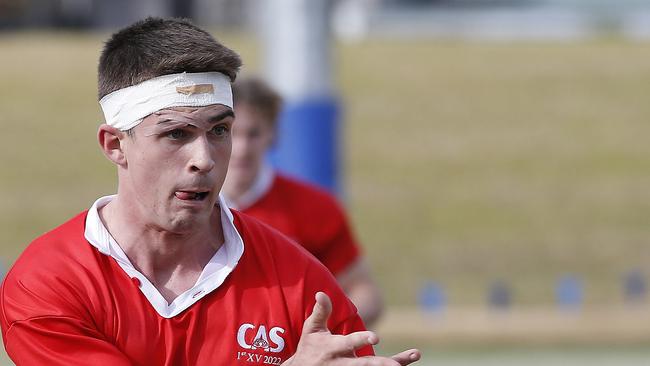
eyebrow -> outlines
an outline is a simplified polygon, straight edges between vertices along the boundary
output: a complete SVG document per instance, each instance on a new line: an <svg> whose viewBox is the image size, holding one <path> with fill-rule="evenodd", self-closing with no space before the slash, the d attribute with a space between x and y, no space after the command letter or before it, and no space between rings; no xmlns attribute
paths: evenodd
<svg viewBox="0 0 650 366"><path fill-rule="evenodd" d="M208 118L210 124L211 123L217 123L222 120L228 117L232 117L233 118L235 117L234 112L232 109L228 109L214 116ZM172 123L175 121L167 120L165 121L160 121L156 123L158 125L168 123Z"/></svg>
<svg viewBox="0 0 650 366"><path fill-rule="evenodd" d="M209 118L209 121L213 123L216 122L220 121L228 117L233 117L234 119L234 113L232 109L228 109L215 116Z"/></svg>

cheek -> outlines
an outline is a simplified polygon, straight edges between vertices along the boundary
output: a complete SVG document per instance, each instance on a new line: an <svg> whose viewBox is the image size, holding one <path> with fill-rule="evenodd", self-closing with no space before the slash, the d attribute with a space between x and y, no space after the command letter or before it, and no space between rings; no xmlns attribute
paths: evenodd
<svg viewBox="0 0 650 366"><path fill-rule="evenodd" d="M225 145L223 149L222 155L225 159L226 163L227 164L233 152L233 145L232 140L228 140L230 141L226 144Z"/></svg>
<svg viewBox="0 0 650 366"><path fill-rule="evenodd" d="M212 158L214 162L218 165L228 164L231 154L233 154L236 149L240 149L241 145L237 143L230 139L220 141L220 142L212 146L211 151Z"/></svg>
<svg viewBox="0 0 650 366"><path fill-rule="evenodd" d="M267 150L273 146L275 136L273 132L267 130L261 137L263 148L265 150Z"/></svg>
<svg viewBox="0 0 650 366"><path fill-rule="evenodd" d="M251 154L253 145L252 142L253 140L249 138L242 138L233 139L231 147L231 153L233 156L242 157L248 156Z"/></svg>
<svg viewBox="0 0 650 366"><path fill-rule="evenodd" d="M177 174L176 170L172 168L180 163L173 159L179 159L181 155L178 151L175 153L160 153L152 149L145 154L138 154L130 168L136 171L134 175L141 187L146 188L147 191L155 191L156 187L169 180L168 176L172 176Z"/></svg>
<svg viewBox="0 0 650 366"><path fill-rule="evenodd" d="M242 154L241 153L245 148L246 142L245 144L245 139L244 139L240 137L236 137L231 140L231 153L234 155Z"/></svg>
<svg viewBox="0 0 650 366"><path fill-rule="evenodd" d="M251 144L251 150L257 155L263 155L270 147L271 143L271 139L266 135L262 135L254 139Z"/></svg>

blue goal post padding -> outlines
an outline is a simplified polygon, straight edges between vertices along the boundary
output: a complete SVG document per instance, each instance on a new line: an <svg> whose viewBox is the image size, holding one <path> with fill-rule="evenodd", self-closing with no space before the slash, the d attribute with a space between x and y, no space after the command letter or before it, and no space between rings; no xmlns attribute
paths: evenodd
<svg viewBox="0 0 650 366"><path fill-rule="evenodd" d="M333 97L322 97L296 101L287 101L284 105L278 123L278 134L275 145L269 153L268 158L272 165L283 172L315 184L324 188L336 195L340 194L339 177L339 129L340 107L338 100Z"/></svg>

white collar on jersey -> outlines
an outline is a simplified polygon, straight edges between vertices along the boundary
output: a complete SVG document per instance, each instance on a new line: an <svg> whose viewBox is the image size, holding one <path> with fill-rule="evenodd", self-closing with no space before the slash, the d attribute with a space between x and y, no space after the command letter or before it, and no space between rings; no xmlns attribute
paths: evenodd
<svg viewBox="0 0 650 366"><path fill-rule="evenodd" d="M244 251L244 243L234 224L233 217L222 196L219 197L219 205L221 209L221 220L224 236L224 243L204 268L199 278L194 286L178 296L170 305L148 279L133 266L121 248L111 235L103 224L97 210L109 203L116 195L100 197L89 210L87 215L84 234L88 242L104 254L112 257L126 273L130 277L138 280L140 289L157 313L164 318L172 318L185 310L206 295L219 287L236 266Z"/></svg>
<svg viewBox="0 0 650 366"><path fill-rule="evenodd" d="M267 164L263 164L251 188L243 194L241 196L236 202L225 196L224 197L228 206L240 210L244 210L256 203L260 199L270 190L275 177L275 172L273 168Z"/></svg>

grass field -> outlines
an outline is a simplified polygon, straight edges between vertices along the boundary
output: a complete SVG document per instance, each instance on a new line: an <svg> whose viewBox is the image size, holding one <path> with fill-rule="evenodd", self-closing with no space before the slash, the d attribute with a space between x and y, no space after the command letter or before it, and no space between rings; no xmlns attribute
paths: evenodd
<svg viewBox="0 0 650 366"><path fill-rule="evenodd" d="M650 131L649 116L650 45L611 40L579 43L488 44L452 42L375 40L353 46L339 46L336 50L337 79L347 108L344 135L347 200L354 223L390 304L413 304L419 284L432 278L448 286L451 303L472 304L483 303L485 283L496 277L511 281L518 301L524 303L552 302L552 282L562 273L574 273L585 276L588 303L618 302L620 274L633 267L647 268L650 261L650 189L650 146L645 140ZM94 134L101 118L95 96L95 66L103 35L1 34L0 39L0 106L5 141L0 146L1 169L0 254L10 263L32 238L88 206L96 196L115 191L114 171L97 150ZM246 37L227 35L222 39L243 54L246 72L254 72L259 64L255 45Z"/></svg>
<svg viewBox="0 0 650 366"><path fill-rule="evenodd" d="M427 349L422 360L415 365L422 366L647 366L650 353L648 349L633 347L625 348L541 348L516 349L502 348L491 348L455 349L445 350ZM0 355L0 366L8 366L14 364L4 355ZM381 349L381 354L391 354L402 349L395 349L385 350Z"/></svg>
<svg viewBox="0 0 650 366"><path fill-rule="evenodd" d="M461 349L441 350L430 349L417 365L422 366L543 366L646 366L650 357L650 351L642 348L525 348L516 349L503 348Z"/></svg>
<svg viewBox="0 0 650 366"><path fill-rule="evenodd" d="M447 42L376 42L340 49L340 84L349 106L346 143L349 198L355 222L391 303L412 303L419 282L429 277L449 286L450 303L473 304L484 302L485 284L493 278L505 278L513 284L516 299L523 303L551 303L553 282L561 273L575 273L585 277L588 303L617 302L620 298L620 275L632 266L647 269L650 262L650 190L650 144L646 143L650 105L645 102L650 74L650 45L611 41L562 44L482 44Z"/></svg>
<svg viewBox="0 0 650 366"><path fill-rule="evenodd" d="M646 141L650 133L650 83L650 44L603 40L574 43L466 43L454 41L414 41L374 40L355 45L338 45L335 54L338 84L345 103L344 153L346 196L351 216L389 305L414 306L419 286L430 278L446 285L451 306L476 306L484 303L486 284L497 277L511 282L518 305L547 305L553 302L553 283L559 275L572 272L585 278L588 305L616 305L621 302L620 275L632 268L648 269L650 262L650 145ZM9 265L30 240L88 206L97 196L115 191L114 170L96 148L95 132L101 118L96 100L95 67L103 36L80 34L4 34L0 34L0 116L4 140L0 147L0 254ZM553 362L557 349L524 355L510 350L490 354L440 353L427 344L436 354L429 363L446 365L539 364L517 360L547 357L549 365L637 365L649 352L637 350L614 352L611 361L597 352L585 352L588 361L579 361L582 351L575 351L576 363ZM259 69L258 51L249 37L226 34L221 40L243 53L246 73ZM630 354L629 363L616 363L616 354Z"/></svg>

